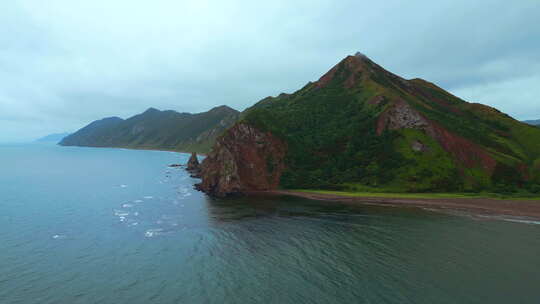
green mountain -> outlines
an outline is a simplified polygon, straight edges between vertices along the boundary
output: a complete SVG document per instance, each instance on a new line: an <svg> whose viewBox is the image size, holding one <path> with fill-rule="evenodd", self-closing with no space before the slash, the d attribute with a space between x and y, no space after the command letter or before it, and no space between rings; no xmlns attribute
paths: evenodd
<svg viewBox="0 0 540 304"><path fill-rule="evenodd" d="M218 139L212 151L202 163L202 183L197 186L205 192L216 195L283 188L331 189L373 191L422 192L477 191L483 190L510 191L521 189L540 190L540 129L521 122L489 106L467 102L422 79L406 80L386 70L359 53L345 58L317 81L309 83L294 93L265 98L244 112L239 122Z"/></svg>
<svg viewBox="0 0 540 304"><path fill-rule="evenodd" d="M113 147L149 149L157 149L203 153L208 151L217 136L233 124L238 118L239 112L226 106L219 106L207 112L194 114L171 111L160 111L153 108L125 120L117 117L107 118L93 122L62 140L59 145L68 146Z"/></svg>
<svg viewBox="0 0 540 304"><path fill-rule="evenodd" d="M63 138L71 134L69 133L53 133L55 134L50 134L46 136L36 139L35 142L52 142L56 143L60 142Z"/></svg>
<svg viewBox="0 0 540 304"><path fill-rule="evenodd" d="M523 122L531 125L533 125L540 126L540 119L538 120L529 120Z"/></svg>

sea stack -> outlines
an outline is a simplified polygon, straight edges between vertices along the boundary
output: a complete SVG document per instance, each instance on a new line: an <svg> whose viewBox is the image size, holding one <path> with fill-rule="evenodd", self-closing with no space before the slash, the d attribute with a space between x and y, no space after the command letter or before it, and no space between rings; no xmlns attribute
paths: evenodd
<svg viewBox="0 0 540 304"><path fill-rule="evenodd" d="M197 155L195 152L192 152L191 156L187 164L187 166L186 170L190 173L191 173L191 177L200 177L200 165L198 160Z"/></svg>

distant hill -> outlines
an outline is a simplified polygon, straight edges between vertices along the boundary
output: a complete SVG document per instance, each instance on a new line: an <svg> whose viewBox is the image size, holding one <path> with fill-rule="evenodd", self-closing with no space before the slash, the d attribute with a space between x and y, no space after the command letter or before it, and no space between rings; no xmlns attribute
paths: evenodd
<svg viewBox="0 0 540 304"><path fill-rule="evenodd" d="M162 111L153 108L125 120L118 117L107 118L93 122L62 140L59 144L65 146L114 147L149 149L157 149L203 153L208 152L216 137L233 124L239 118L239 112L227 106L220 106L206 112L194 114L177 112L172 110Z"/></svg>
<svg viewBox="0 0 540 304"><path fill-rule="evenodd" d="M58 133L50 134L46 136L40 138L34 141L37 142L53 142L57 143L61 141L62 139L71 134L66 132L67 133Z"/></svg>
<svg viewBox="0 0 540 304"><path fill-rule="evenodd" d="M540 119L538 120L531 120L523 121L528 124L540 126Z"/></svg>
<svg viewBox="0 0 540 304"><path fill-rule="evenodd" d="M520 122L494 108L482 104L466 102L430 82L420 79L405 79L388 71L365 56L359 53L344 59L315 82L310 82L294 93L265 98L242 113L241 120L219 137L214 147L202 163L202 181L198 188L210 194L221 196L229 194L278 189L331 189L353 191L419 192L436 192L491 191L508 192L529 190L533 192L540 192L540 128Z"/></svg>

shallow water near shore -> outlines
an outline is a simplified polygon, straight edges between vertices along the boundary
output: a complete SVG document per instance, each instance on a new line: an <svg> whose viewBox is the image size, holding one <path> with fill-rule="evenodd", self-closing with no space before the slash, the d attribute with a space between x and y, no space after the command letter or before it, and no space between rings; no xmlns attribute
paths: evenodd
<svg viewBox="0 0 540 304"><path fill-rule="evenodd" d="M191 187L197 180L191 178L180 168L169 168L169 164L186 162L189 155L169 152L63 147L48 145L0 145L0 303L341 303L540 303L540 225L517 219L490 219L438 213L422 209L345 204L286 197L245 197L225 199L211 199Z"/></svg>

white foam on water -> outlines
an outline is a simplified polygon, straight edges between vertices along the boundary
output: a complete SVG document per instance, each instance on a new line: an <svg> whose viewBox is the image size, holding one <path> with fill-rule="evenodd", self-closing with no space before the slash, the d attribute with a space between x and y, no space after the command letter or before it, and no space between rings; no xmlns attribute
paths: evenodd
<svg viewBox="0 0 540 304"><path fill-rule="evenodd" d="M141 203L144 201L142 200L135 200L132 202L137 203Z"/></svg>
<svg viewBox="0 0 540 304"><path fill-rule="evenodd" d="M163 229L158 229L160 228L156 229L148 229L145 233L145 237L146 237L150 238L158 235L164 230Z"/></svg>
<svg viewBox="0 0 540 304"><path fill-rule="evenodd" d="M133 212L135 213L132 215L137 216L139 215L139 212Z"/></svg>
<svg viewBox="0 0 540 304"><path fill-rule="evenodd" d="M134 226L138 225L138 222L134 222L130 224L130 226Z"/></svg>
<svg viewBox="0 0 540 304"><path fill-rule="evenodd" d="M115 210L114 216L115 214L115 216L124 217L129 215L129 213L128 212L124 212L120 210Z"/></svg>
<svg viewBox="0 0 540 304"><path fill-rule="evenodd" d="M67 238L65 237L67 236L63 235L56 234L51 237L54 239L62 239Z"/></svg>
<svg viewBox="0 0 540 304"><path fill-rule="evenodd" d="M522 217L502 216L489 216L478 215L480 216L475 216L475 218L480 218L486 220L500 220L508 222L519 223L523 224L536 225L540 225L540 221L536 219L526 217Z"/></svg>
<svg viewBox="0 0 540 304"><path fill-rule="evenodd" d="M515 219L510 219L504 218L506 219L502 219L505 221L519 223L535 225L540 225L540 221L531 220Z"/></svg>
<svg viewBox="0 0 540 304"><path fill-rule="evenodd" d="M120 216L119 218L121 222L125 221L126 217L125 219L125 216Z"/></svg>
<svg viewBox="0 0 540 304"><path fill-rule="evenodd" d="M144 196L144 199L153 199L153 196Z"/></svg>
<svg viewBox="0 0 540 304"><path fill-rule="evenodd" d="M129 187L127 185L123 184L118 187L123 188Z"/></svg>
<svg viewBox="0 0 540 304"><path fill-rule="evenodd" d="M133 204L125 203L127 204L122 204L122 208L129 208L133 207Z"/></svg>

